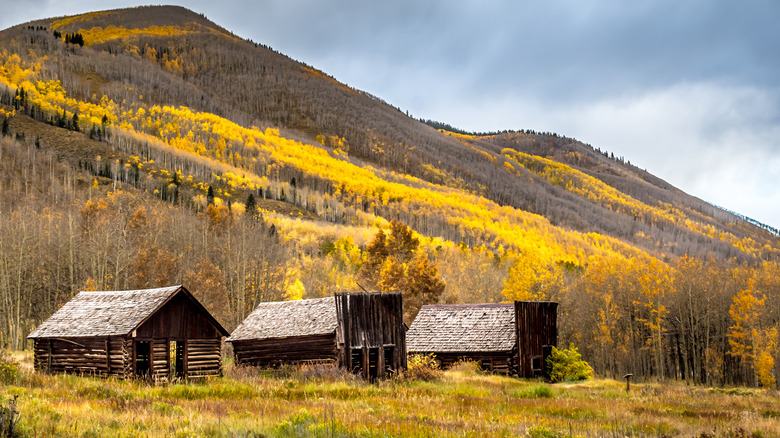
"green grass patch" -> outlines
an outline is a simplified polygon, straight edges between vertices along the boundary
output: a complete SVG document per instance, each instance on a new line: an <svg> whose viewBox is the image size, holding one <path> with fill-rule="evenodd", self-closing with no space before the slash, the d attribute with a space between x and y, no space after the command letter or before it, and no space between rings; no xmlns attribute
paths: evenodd
<svg viewBox="0 0 780 438"><path fill-rule="evenodd" d="M551 389L549 385L541 384L526 386L512 392L512 397L516 398L525 399L548 398L554 398L554 393L552 389Z"/></svg>

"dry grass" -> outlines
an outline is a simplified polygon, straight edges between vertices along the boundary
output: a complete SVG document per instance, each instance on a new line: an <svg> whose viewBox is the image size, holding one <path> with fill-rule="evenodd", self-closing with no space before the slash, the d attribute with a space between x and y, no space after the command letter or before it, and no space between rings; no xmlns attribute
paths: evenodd
<svg viewBox="0 0 780 438"><path fill-rule="evenodd" d="M227 367L226 377L197 383L150 386L144 383L66 376L47 376L30 373L30 354L13 353L23 371L15 383L0 387L0 403L17 394L23 417L19 426L24 436L178 436L252 437L257 436L406 436L419 437L462 436L600 437L605 436L657 437L661 436L710 437L761 437L780 436L780 398L778 392L740 388L718 389L686 386L678 383L632 385L632 392L626 393L622 383L610 380L594 380L579 384L552 385L474 372L471 368L445 372L439 381L390 380L373 385L328 369L289 369L276 372Z"/></svg>

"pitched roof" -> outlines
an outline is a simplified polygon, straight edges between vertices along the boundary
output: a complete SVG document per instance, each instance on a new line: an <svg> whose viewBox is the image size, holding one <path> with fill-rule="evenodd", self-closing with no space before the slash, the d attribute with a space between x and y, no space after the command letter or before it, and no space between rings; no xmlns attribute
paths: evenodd
<svg viewBox="0 0 780 438"><path fill-rule="evenodd" d="M508 302L500 304L430 305L423 306L406 334L407 349L411 351L424 352L455 353L509 351L516 345L514 305Z"/></svg>
<svg viewBox="0 0 780 438"><path fill-rule="evenodd" d="M31 333L27 338L73 337L122 336L128 335L164 304L177 292L184 289L181 285L153 289L120 291L84 291L80 292Z"/></svg>
<svg viewBox="0 0 780 438"><path fill-rule="evenodd" d="M331 297L324 298L277 302L268 302L260 303L254 311L237 327L226 341L230 342L235 341L272 338L278 338L335 333L337 323L335 299Z"/></svg>

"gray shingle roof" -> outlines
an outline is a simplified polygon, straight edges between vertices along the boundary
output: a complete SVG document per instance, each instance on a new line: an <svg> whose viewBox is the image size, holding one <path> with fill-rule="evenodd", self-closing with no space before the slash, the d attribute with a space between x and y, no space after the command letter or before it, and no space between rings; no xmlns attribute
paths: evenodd
<svg viewBox="0 0 780 438"><path fill-rule="evenodd" d="M514 305L510 303L500 304L432 305L423 306L406 334L407 350L421 352L459 353L507 351L512 349L516 344Z"/></svg>
<svg viewBox="0 0 780 438"><path fill-rule="evenodd" d="M27 338L118 336L126 336L135 329L182 287L178 285L169 287L141 290L115 291L82 291L57 311L30 334Z"/></svg>
<svg viewBox="0 0 780 438"><path fill-rule="evenodd" d="M331 297L324 298L277 302L268 302L260 303L254 311L237 327L226 341L230 342L255 339L278 338L335 333L337 323L335 299Z"/></svg>

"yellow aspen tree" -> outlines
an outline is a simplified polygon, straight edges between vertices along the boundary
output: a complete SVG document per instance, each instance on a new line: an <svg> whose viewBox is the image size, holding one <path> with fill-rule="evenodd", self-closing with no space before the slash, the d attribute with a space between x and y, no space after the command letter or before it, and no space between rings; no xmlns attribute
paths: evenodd
<svg viewBox="0 0 780 438"><path fill-rule="evenodd" d="M755 367L756 377L759 383L766 388L774 388L776 384L776 379L773 373L778 352L778 330L776 326L769 329L761 331L754 329L753 334L755 341Z"/></svg>
<svg viewBox="0 0 780 438"><path fill-rule="evenodd" d="M765 300L765 296L759 299L754 292L755 284L755 280L750 278L747 287L741 290L734 296L733 301L730 307L729 314L734 324L729 327L729 331L727 335L729 346L729 354L740 359L742 362L743 367L749 367L754 365L755 353L755 343L754 330L763 310Z"/></svg>

